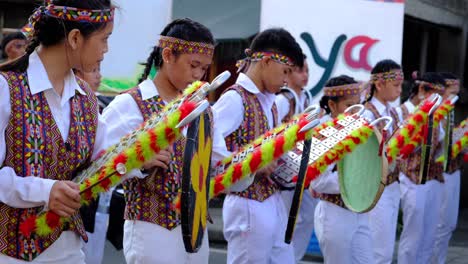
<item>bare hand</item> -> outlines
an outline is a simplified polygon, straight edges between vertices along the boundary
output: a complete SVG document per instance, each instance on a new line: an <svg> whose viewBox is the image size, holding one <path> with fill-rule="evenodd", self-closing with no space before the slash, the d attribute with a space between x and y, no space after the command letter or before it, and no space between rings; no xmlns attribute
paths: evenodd
<svg viewBox="0 0 468 264"><path fill-rule="evenodd" d="M168 169L168 165L171 160L171 153L168 148L167 150L163 150L156 155L155 156L153 159L145 163L143 166L144 169L148 170L155 167L159 167L166 170Z"/></svg>
<svg viewBox="0 0 468 264"><path fill-rule="evenodd" d="M49 198L49 209L54 212L61 216L65 217L69 217L73 215L81 206L80 201L81 197L79 193L79 185L73 182L69 181L57 181L52 187Z"/></svg>

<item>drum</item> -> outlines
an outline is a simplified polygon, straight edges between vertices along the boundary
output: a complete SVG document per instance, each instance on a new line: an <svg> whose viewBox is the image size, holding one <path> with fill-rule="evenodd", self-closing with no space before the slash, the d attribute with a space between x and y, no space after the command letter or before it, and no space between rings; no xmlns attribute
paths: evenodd
<svg viewBox="0 0 468 264"><path fill-rule="evenodd" d="M211 164L212 141L211 132L211 123L208 113L203 113L189 125L184 156L184 161L182 179L181 210L181 219L183 240L186 252L193 253L197 252L202 244L204 233L207 227L209 192L209 181L210 183L209 171Z"/></svg>
<svg viewBox="0 0 468 264"><path fill-rule="evenodd" d="M369 211L376 205L385 187L386 178L388 174L388 163L381 151L381 144L384 140L380 131L378 131L374 125L378 122L387 121L384 131L389 129L393 121L390 117L382 117L371 123L374 132L365 143L356 147L353 152L348 154L338 162L338 169L340 189L341 196L347 208L355 212L362 213Z"/></svg>

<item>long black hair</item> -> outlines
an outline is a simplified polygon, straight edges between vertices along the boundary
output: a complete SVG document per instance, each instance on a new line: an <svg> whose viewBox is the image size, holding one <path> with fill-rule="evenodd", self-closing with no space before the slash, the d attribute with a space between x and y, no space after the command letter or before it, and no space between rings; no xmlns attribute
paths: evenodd
<svg viewBox="0 0 468 264"><path fill-rule="evenodd" d="M330 79L326 82L325 87L331 87L345 85L357 83L357 81L353 78L349 76L345 75L341 75L337 77L335 77ZM328 104L329 99L330 100L336 102L338 102L341 97L339 96L327 96L325 95L321 98L319 103L321 108L325 110L327 114L331 114L331 110Z"/></svg>
<svg viewBox="0 0 468 264"><path fill-rule="evenodd" d="M29 62L29 57L40 44L46 47L58 44L65 39L69 32L74 29L78 29L85 38L89 37L93 33L105 27L106 23L99 23L83 22L69 21L45 15L44 14L34 26L34 33L26 49L26 54L14 61L0 65L0 71L8 71L23 72L27 69ZM111 8L111 0L94 0L90 1L76 0L53 0L52 4L59 6L63 6L94 10L99 9L107 9Z"/></svg>
<svg viewBox="0 0 468 264"><path fill-rule="evenodd" d="M413 80L411 91L409 98L411 99L419 93L419 88L422 84L422 86L425 92L433 90L433 89L434 88L427 84L433 84L445 86L445 79L439 73L433 72L427 72L422 75L421 75L417 72L413 72L412 76Z"/></svg>
<svg viewBox="0 0 468 264"><path fill-rule="evenodd" d="M167 36L176 38L181 39L187 41L208 43L209 44L215 44L214 38L211 32L208 28L201 24L188 18L181 19L177 19L168 24L159 35L163 36ZM163 65L162 53L162 49L156 45L153 49L145 64L145 69L139 81L141 82L147 79L153 66L160 69ZM174 55L179 55L175 53Z"/></svg>
<svg viewBox="0 0 468 264"><path fill-rule="evenodd" d="M389 72L389 71L402 69L402 68L399 64L394 61L390 59L386 59L380 61L375 65L371 71L371 74L375 74ZM370 101L373 97L375 93L376 89L376 85L372 82L371 87L370 93L369 95L366 99L364 103L366 103Z"/></svg>
<svg viewBox="0 0 468 264"><path fill-rule="evenodd" d="M273 28L262 31L258 34L253 40L250 46L250 50L252 53L259 52L272 52L281 54L286 56L293 60L294 64L299 67L302 68L304 64L304 56L301 48L294 38L287 30L280 28Z"/></svg>

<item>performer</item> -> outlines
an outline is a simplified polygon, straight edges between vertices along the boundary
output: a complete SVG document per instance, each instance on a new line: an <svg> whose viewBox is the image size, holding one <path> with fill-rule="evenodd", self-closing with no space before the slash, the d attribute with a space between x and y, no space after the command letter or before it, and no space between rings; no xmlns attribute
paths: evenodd
<svg viewBox="0 0 468 264"><path fill-rule="evenodd" d="M327 171L310 183L310 190L319 193L319 200L315 212L315 229L325 263L373 263L372 244L371 233L369 227L369 213L356 213L346 208L340 194L340 189L336 164L334 164L328 167ZM360 102L360 94L362 86L351 77L342 75L331 79L325 84L324 95L320 101L320 106L328 113L321 119L325 122L334 118L345 111L345 109Z"/></svg>
<svg viewBox="0 0 468 264"><path fill-rule="evenodd" d="M303 67L303 56L301 48L288 31L282 29L275 28L263 31L256 36L246 53L249 66L245 73L240 74L235 84L226 91L214 106L216 128L225 140L225 145L229 151L235 151L277 125L278 121L277 109L275 103L275 93L279 92L294 66ZM268 177L274 171L275 165L271 165L256 174L250 181L251 185L241 184L231 188L231 192L226 196L223 207L224 235L228 243L227 263L294 263L294 253L292 247L284 242L284 237L287 220L285 207L279 192L279 186Z"/></svg>
<svg viewBox="0 0 468 264"><path fill-rule="evenodd" d="M282 90L279 94L277 94L275 102L277 106L279 119L283 122L287 122L295 115L301 113L309 106L311 100L310 93L304 89L308 82L309 70L305 54L303 67L296 66L288 77L287 80L287 91ZM314 212L318 200L312 196L310 192L305 192L302 199L300 213L295 228L292 245L293 245L296 262L298 262L304 257L314 228ZM288 215L290 209L294 192L293 190L282 190L281 195L285 203L287 213Z"/></svg>
<svg viewBox="0 0 468 264"><path fill-rule="evenodd" d="M161 151L151 162L143 166L144 170L136 172L131 179L124 182L125 198L126 202L124 232L124 253L127 263L208 263L209 252L207 235L204 236L203 245L197 253L189 254L185 251L182 237L180 216L173 206L174 200L180 192L183 161L183 153L185 146L185 137L175 142L169 149ZM204 26L199 23L189 19L177 19L168 24L162 31L158 42L148 58L144 72L137 87L124 94L117 96L104 111L103 115L108 124L111 136L119 138L138 128L141 124L155 113L160 112L166 104L174 99L192 82L203 78L212 61L214 49L214 40L211 32ZM154 79L147 79L152 67L157 67L158 71Z"/></svg>
<svg viewBox="0 0 468 264"><path fill-rule="evenodd" d="M442 205L440 211L440 215L439 222L437 226L437 230L435 247L433 250L431 263L445 263L450 239L454 230L456 229L458 217L460 192L460 173L462 158L461 154L456 157L444 157L449 160L447 170L443 173L444 181L442 195ZM444 99L446 99L452 95L457 95L460 91L460 81L453 73L440 73L445 81L446 87L444 95ZM452 122L450 129L453 131L454 127ZM452 148L449 145L449 154ZM447 130L445 133L449 133Z"/></svg>
<svg viewBox="0 0 468 264"><path fill-rule="evenodd" d="M400 163L400 173L399 177L400 183L401 201L401 205L403 213L403 230L400 237L398 253L398 263L429 263L430 251L433 246L437 224L439 210L441 203L441 184L433 179L442 177L442 167L435 162L436 153L440 152L443 135L439 128L433 128L433 145L428 180L425 184L419 184L419 178L421 163L421 149L414 152L405 161ZM429 72L420 77L413 73L414 82L409 100L402 105L397 111L403 120L407 118L409 114L413 112L416 106L423 100L432 94L436 93L443 94L444 90L444 81L442 77L435 73Z"/></svg>
<svg viewBox="0 0 468 264"><path fill-rule="evenodd" d="M374 257L376 263L391 263L393 258L394 244L395 244L397 223L400 200L400 193L398 180L399 170L389 171L385 185L385 189L375 207L369 213L370 225L373 241ZM392 128L388 131L389 135L398 128L398 124L400 120L398 114L389 104L398 99L400 95L404 76L400 65L391 60L387 59L379 62L375 65L371 72L371 88L369 96L366 100L365 106L367 110L364 115L372 121L383 116L387 116L392 117L394 121Z"/></svg>
<svg viewBox="0 0 468 264"><path fill-rule="evenodd" d="M82 79L89 84L90 88L93 90L97 97L99 106L100 113L103 113L102 112L107 105L112 101L112 97L106 96L101 95L98 91L99 88L101 84L101 79L102 77L100 69L100 65L90 72L84 72L75 69L74 71L77 76Z"/></svg>
<svg viewBox="0 0 468 264"><path fill-rule="evenodd" d="M24 55L26 46L27 46L27 40L24 34L20 32L15 32L4 36L0 46L2 53L2 59L6 61L4 62L9 62L14 60Z"/></svg>
<svg viewBox="0 0 468 264"><path fill-rule="evenodd" d="M90 71L98 65L107 51L107 40L113 29L113 9L109 1L103 0L90 1L54 0L49 5L39 7L30 18L30 23L27 31L31 39L24 56L0 66L0 227L0 263L23 263L29 261L36 263L84 263L81 238L87 240L80 215L77 211L80 206L79 186L71 181L78 170L86 166L103 149L107 147L105 126L99 117L96 98L86 83L76 78L72 69ZM25 237L19 229L19 223L43 210L44 206L61 216L71 217L71 222L65 231L57 230L47 237L40 237L34 234ZM84 15L77 17L69 14L78 11ZM99 20L95 13L101 14Z"/></svg>

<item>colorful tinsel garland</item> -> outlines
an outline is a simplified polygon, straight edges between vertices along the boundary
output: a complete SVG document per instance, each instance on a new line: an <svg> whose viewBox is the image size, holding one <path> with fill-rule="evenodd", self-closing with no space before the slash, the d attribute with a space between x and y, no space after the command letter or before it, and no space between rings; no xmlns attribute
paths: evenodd
<svg viewBox="0 0 468 264"><path fill-rule="evenodd" d="M409 151L415 146L419 144L423 130L423 125L427 123L429 114L432 108L436 102L427 100L411 115L406 119L404 123L396 134L389 140L386 151L388 163L392 163L399 156L404 155Z"/></svg>
<svg viewBox="0 0 468 264"><path fill-rule="evenodd" d="M445 100L437 109L434 113L434 126L438 126L439 123L448 116L449 113L454 109L455 105L456 104L452 103L452 100L448 99L449 100Z"/></svg>
<svg viewBox="0 0 468 264"><path fill-rule="evenodd" d="M119 143L111 147L102 155L99 162L102 164L96 172L83 178L80 182L81 203L85 205L98 196L98 194L106 191L120 183L122 176L134 169L141 168L143 164L151 159L160 151L170 146L176 139L180 137L182 128L176 126L196 108L196 103L186 100L187 97L197 91L203 84L203 82L197 81L185 89L183 95L167 105L162 113L155 115L138 129L122 139ZM69 219L61 217L51 211L46 211L36 216L32 216L20 224L20 232L24 235L29 237L33 232L40 236L46 236L52 233L55 229L61 228ZM136 136L135 140L130 143L126 140L131 136ZM112 155L105 155L115 151L115 149L124 149ZM103 160L101 159L107 156L109 159Z"/></svg>
<svg viewBox="0 0 468 264"><path fill-rule="evenodd" d="M217 175L210 180L210 199L218 195L227 190L235 183L246 178L249 175L266 166L283 155L285 153L293 148L296 144L296 143L312 136L311 130L300 132L301 129L310 123L304 118L300 118L297 122L288 125L283 133L277 134L274 138L267 138L273 133L269 131L255 141L256 142L262 142L262 144L246 155L244 159L239 163L231 164L224 172ZM231 158L237 155L239 151L231 156ZM269 139L263 141L264 137Z"/></svg>

